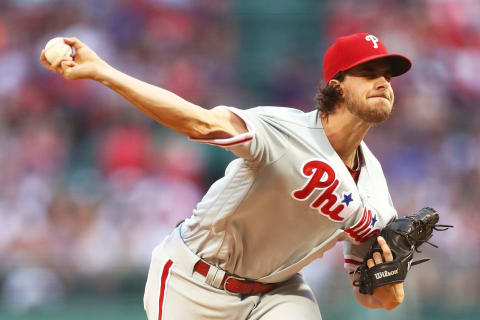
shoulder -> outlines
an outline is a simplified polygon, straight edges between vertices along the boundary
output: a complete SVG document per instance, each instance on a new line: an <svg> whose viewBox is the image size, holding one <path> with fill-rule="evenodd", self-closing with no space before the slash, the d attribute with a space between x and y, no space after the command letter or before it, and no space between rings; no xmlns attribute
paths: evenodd
<svg viewBox="0 0 480 320"><path fill-rule="evenodd" d="M313 128L317 128L321 127L321 123L318 119L318 111L314 110L309 112L305 112L301 110L293 108L286 107L270 106L260 106L255 108L247 109L246 112L254 114L266 121L273 122L282 123L290 125Z"/></svg>

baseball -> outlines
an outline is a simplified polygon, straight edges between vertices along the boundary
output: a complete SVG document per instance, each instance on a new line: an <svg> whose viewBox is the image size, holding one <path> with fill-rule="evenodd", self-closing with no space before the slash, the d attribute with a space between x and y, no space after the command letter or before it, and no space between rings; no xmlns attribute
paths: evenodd
<svg viewBox="0 0 480 320"><path fill-rule="evenodd" d="M52 64L57 58L65 56L72 56L73 51L71 46L65 43L62 37L57 37L48 41L45 47L45 56L49 63Z"/></svg>

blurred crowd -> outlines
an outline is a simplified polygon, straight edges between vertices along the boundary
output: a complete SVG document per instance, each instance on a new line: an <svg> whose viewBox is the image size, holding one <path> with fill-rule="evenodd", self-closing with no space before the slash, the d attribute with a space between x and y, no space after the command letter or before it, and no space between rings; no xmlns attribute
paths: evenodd
<svg viewBox="0 0 480 320"><path fill-rule="evenodd" d="M153 247L181 220L187 217L210 183L221 174L229 156L207 147L199 146L157 124L109 90L91 81L69 82L43 68L39 61L40 52L47 40L56 36L77 36L118 69L143 80L170 90L202 106L211 107L221 104L244 106L242 98L254 95L241 86L236 58L242 47L236 22L234 1L213 0L59 1L39 0L33 1L9 0L0 2L0 283L6 297L29 287L24 279L40 274L42 279L51 279L44 287L54 286L59 294L76 286L80 279L98 284L98 279L115 279L133 271L146 272ZM311 41L322 41L323 50L338 36L356 32L369 32L382 39L390 50L403 53L414 61L412 72L392 81L397 101L391 118L371 131L366 140L383 165L394 202L400 215L409 215L427 204L441 212L441 222L455 225L454 229L433 237L441 249L425 251L435 259L426 267L420 267L413 273L419 294L426 300L448 300L457 295L469 297L463 303L480 301L480 256L473 254L480 243L480 215L478 203L480 196L480 113L477 109L480 98L480 2L465 0L377 0L361 1L325 1L325 7L315 13L326 31ZM272 70L275 83L265 84L261 102L312 110L315 87L292 90L300 77L320 79L322 52L318 52L317 65L287 64ZM331 272L343 274L341 254L325 262ZM296 61L292 55L284 61Z"/></svg>
<svg viewBox="0 0 480 320"><path fill-rule="evenodd" d="M231 34L232 25L228 22L230 9L223 1L144 1L2 1L0 5L0 210L0 270L5 296L19 303L18 295L30 296L35 284L25 285L23 280L32 269L34 275L48 274L60 284L54 287L64 291L90 281L94 290L104 282L121 281L121 276L139 269L145 276L153 247L183 219L189 216L209 182L210 163L216 164L218 160L183 137L166 130L101 85L89 81L67 82L59 75L48 72L39 62L39 54L47 40L56 36L76 36L91 47L104 59L124 72L178 93L190 100L210 106L215 95L225 95L234 90L231 51L235 38ZM15 290L22 292L13 296Z"/></svg>

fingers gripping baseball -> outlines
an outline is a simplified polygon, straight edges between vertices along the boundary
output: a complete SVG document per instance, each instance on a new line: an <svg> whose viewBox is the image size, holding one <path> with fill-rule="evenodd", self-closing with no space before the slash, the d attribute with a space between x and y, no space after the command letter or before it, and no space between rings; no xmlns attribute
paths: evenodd
<svg viewBox="0 0 480 320"><path fill-rule="evenodd" d="M78 50L86 47L86 45L77 38L75 37L67 37L69 38L64 38L64 42L75 48L75 50Z"/></svg>
<svg viewBox="0 0 480 320"><path fill-rule="evenodd" d="M61 66L63 75L66 79L71 80L75 79L74 69L79 65L76 62L72 61L62 61Z"/></svg>
<svg viewBox="0 0 480 320"><path fill-rule="evenodd" d="M45 54L45 50L42 50L41 53L40 60L42 64L43 64L45 68L52 72L58 72L58 71L54 66L55 63L50 64L46 58Z"/></svg>
<svg viewBox="0 0 480 320"><path fill-rule="evenodd" d="M61 74L62 75L67 79L70 79L72 68L78 65L71 57L60 57L58 58L51 64L47 61L45 57L44 50L42 50L41 59L42 64L46 67L49 71Z"/></svg>
<svg viewBox="0 0 480 320"><path fill-rule="evenodd" d="M73 37L74 38L63 38L64 42L74 48L74 53L73 57L65 56L57 58L53 63L49 63L45 55L45 50L42 50L40 59L45 68L52 72L59 73L69 80L82 79L95 79L101 69L106 67L107 65L95 52L78 39Z"/></svg>

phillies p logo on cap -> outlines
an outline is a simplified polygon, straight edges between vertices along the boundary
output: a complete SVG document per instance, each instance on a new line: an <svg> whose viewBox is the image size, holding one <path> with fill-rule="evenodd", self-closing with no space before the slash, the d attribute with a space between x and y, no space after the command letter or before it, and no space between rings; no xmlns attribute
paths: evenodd
<svg viewBox="0 0 480 320"><path fill-rule="evenodd" d="M328 48L325 54L323 62L324 80L326 84L340 71L345 71L360 64L377 59L385 59L390 65L393 77L403 74L411 68L412 64L409 58L399 54L390 54L382 42L374 35L366 33L358 33L338 38L334 44Z"/></svg>
<svg viewBox="0 0 480 320"><path fill-rule="evenodd" d="M376 36L370 35L368 35L364 38L368 41L372 41L374 45L374 48L378 48L377 42L379 41L378 38L374 37Z"/></svg>

